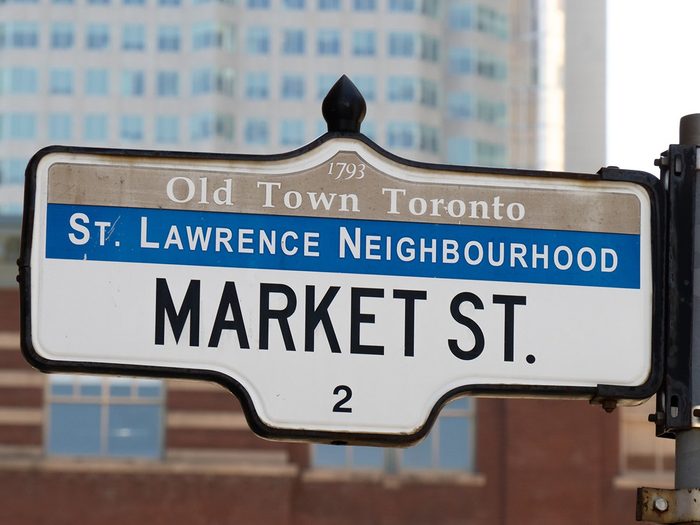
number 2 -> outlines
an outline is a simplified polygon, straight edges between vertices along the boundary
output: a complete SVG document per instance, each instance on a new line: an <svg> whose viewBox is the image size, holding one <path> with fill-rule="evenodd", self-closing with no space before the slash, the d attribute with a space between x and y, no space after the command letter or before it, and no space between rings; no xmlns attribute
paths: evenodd
<svg viewBox="0 0 700 525"><path fill-rule="evenodd" d="M349 386L343 385L338 385L333 391L333 395L339 395L344 392L344 396L335 404L333 408L333 412L351 413L353 408L344 406L352 397L352 391Z"/></svg>

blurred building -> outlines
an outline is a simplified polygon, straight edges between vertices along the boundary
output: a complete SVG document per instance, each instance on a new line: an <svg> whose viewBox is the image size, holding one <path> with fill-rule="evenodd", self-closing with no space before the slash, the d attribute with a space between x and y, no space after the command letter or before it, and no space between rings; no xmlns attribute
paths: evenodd
<svg viewBox="0 0 700 525"><path fill-rule="evenodd" d="M368 113L361 131L396 155L429 162L593 171L604 161L598 142L600 111L604 111L604 91L590 91L584 82L601 83L599 61L582 73L573 64L599 60L606 11L603 0L580 5L558 0L0 0L0 273L5 289L0 292L0 489L3 523L173 523L388 524L451 523L634 523L634 488L668 483L672 457L667 442L655 440L643 407L609 415L582 402L459 399L446 407L428 438L413 448L397 449L270 443L251 434L236 399L217 385L189 382L41 374L30 369L19 352L17 291L13 288L26 162L37 149L48 144L248 153L277 152L298 148L326 131L319 106L331 85L345 72L367 99ZM573 144L587 144L585 160L568 148Z"/></svg>

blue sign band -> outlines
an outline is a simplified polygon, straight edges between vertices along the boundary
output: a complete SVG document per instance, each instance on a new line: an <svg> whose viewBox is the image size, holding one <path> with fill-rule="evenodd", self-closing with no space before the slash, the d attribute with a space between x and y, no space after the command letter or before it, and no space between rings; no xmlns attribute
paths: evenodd
<svg viewBox="0 0 700 525"><path fill-rule="evenodd" d="M480 226L467 226L410 222L323 218L54 204L49 204L47 212L46 257L57 259L304 271L570 285L638 289L640 285L640 235Z"/></svg>

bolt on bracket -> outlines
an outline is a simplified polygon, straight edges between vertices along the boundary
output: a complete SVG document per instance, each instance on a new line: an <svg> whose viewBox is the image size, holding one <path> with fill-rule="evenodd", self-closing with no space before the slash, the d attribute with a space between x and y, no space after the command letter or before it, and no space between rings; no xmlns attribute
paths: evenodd
<svg viewBox="0 0 700 525"><path fill-rule="evenodd" d="M700 489L660 489L643 487L637 490L637 507L636 520L662 524L700 524Z"/></svg>

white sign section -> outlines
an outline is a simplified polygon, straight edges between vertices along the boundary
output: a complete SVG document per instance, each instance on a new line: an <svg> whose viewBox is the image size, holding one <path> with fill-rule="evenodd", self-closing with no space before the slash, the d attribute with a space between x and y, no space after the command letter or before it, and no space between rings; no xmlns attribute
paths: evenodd
<svg viewBox="0 0 700 525"><path fill-rule="evenodd" d="M242 399L254 430L267 437L358 440L413 440L423 435L440 406L452 396L471 393L597 397L602 384L617 398L648 396L653 367L652 192L635 180L605 180L597 176L503 172L410 163L386 154L363 137L322 139L297 153L273 157L183 155L52 148L39 153L29 168L32 198L25 220L25 249L22 265L24 354L41 369L200 377L225 383Z"/></svg>

